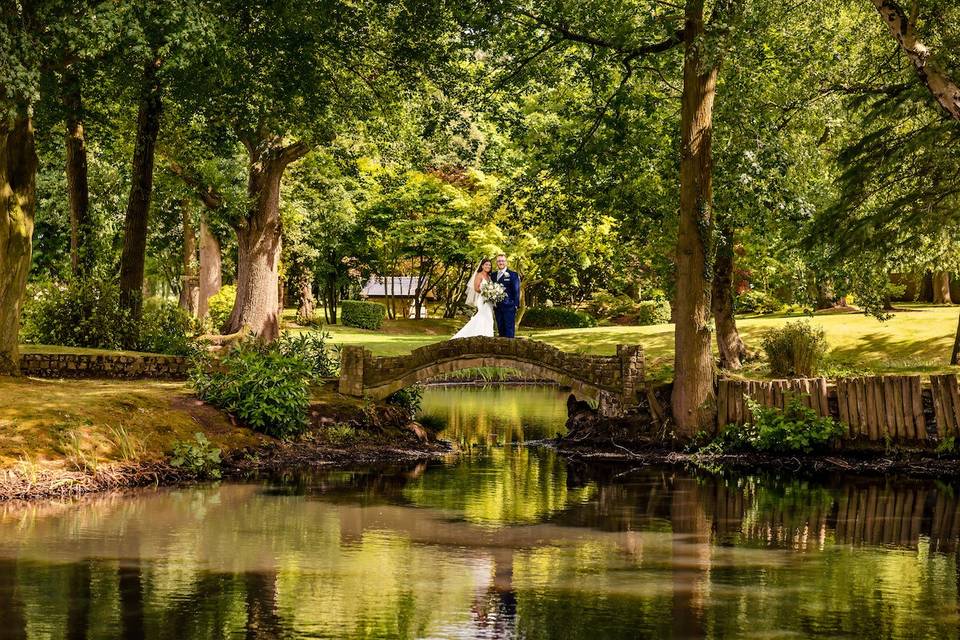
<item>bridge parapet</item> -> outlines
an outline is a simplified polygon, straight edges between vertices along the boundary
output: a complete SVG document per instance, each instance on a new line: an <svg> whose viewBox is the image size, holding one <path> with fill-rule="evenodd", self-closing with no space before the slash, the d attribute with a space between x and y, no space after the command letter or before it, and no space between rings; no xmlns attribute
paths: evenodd
<svg viewBox="0 0 960 640"><path fill-rule="evenodd" d="M565 352L547 343L526 339L475 337L437 343L418 348L408 355L376 357L368 350L358 346L344 346L341 356L340 392L348 395L381 399L401 388L461 369L476 367L510 367L541 378L553 380L564 386L569 386L577 393L605 400L609 412L617 412L622 406L636 403L636 394L642 384L644 373L643 349L638 345L618 345L616 355L604 356Z"/></svg>

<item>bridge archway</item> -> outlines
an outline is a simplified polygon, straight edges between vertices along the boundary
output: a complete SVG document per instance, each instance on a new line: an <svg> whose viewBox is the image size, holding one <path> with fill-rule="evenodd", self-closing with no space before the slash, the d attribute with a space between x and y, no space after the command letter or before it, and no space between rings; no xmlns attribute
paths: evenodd
<svg viewBox="0 0 960 640"><path fill-rule="evenodd" d="M349 395L382 399L405 387L463 369L479 367L510 367L539 379L551 380L571 389L578 396L598 399L605 395L614 397L626 403L632 403L643 380L643 352L640 346L618 344L616 356L599 356L565 352L545 343L534 340L484 337L451 340L422 347L405 356L375 357L370 351L358 346L345 346L341 355L340 392Z"/></svg>

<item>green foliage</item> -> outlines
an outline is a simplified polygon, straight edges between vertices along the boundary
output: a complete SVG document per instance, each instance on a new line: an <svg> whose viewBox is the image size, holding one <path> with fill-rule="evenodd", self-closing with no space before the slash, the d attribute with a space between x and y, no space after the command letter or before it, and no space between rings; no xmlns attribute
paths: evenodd
<svg viewBox="0 0 960 640"><path fill-rule="evenodd" d="M636 308L636 319L635 324L640 326L662 324L670 323L671 312L669 303L665 300L649 300L647 301L641 301Z"/></svg>
<svg viewBox="0 0 960 640"><path fill-rule="evenodd" d="M320 330L296 334L289 332L283 333L276 344L276 349L284 356L302 361L309 366L315 379L330 377L336 377L339 373L340 363L338 353L327 344L333 338L329 332Z"/></svg>
<svg viewBox="0 0 960 640"><path fill-rule="evenodd" d="M405 410L409 418L413 419L421 409L423 392L424 389L422 385L417 384L399 390L387 397L385 403L397 406Z"/></svg>
<svg viewBox="0 0 960 640"><path fill-rule="evenodd" d="M127 349L177 355L191 355L195 348L192 342L192 321L188 314L173 302L160 299L149 299L144 305L140 323L133 321L126 310L119 306L119 288L113 280L94 278L75 279L67 285L47 283L32 286L27 298L23 315L22 339L29 343L110 349Z"/></svg>
<svg viewBox="0 0 960 640"><path fill-rule="evenodd" d="M787 322L783 327L768 330L762 339L761 345L767 356L771 374L776 377L807 377L815 375L819 370L820 364L827 352L827 345L824 330L805 321Z"/></svg>
<svg viewBox="0 0 960 640"><path fill-rule="evenodd" d="M191 355L197 348L191 338L194 322L188 312L172 301L161 299L148 299L144 305L138 335L137 350L158 353L181 355Z"/></svg>
<svg viewBox="0 0 960 640"><path fill-rule="evenodd" d="M768 292L758 289L750 289L737 295L735 299L735 309L737 313L744 313L765 315L778 312L782 309L784 305Z"/></svg>
<svg viewBox="0 0 960 640"><path fill-rule="evenodd" d="M345 445L357 440L359 435L356 429L352 426L348 424L339 422L325 428L322 433L330 443L340 445Z"/></svg>
<svg viewBox="0 0 960 640"><path fill-rule="evenodd" d="M370 330L376 330L381 327L386 313L386 308L382 305L378 303L358 300L345 300L341 302L341 323L346 326L350 326Z"/></svg>
<svg viewBox="0 0 960 640"><path fill-rule="evenodd" d="M196 432L193 441L178 441L174 444L170 461L171 466L184 469L194 474L199 478L219 479L221 475L221 450L213 445L202 432Z"/></svg>
<svg viewBox="0 0 960 640"><path fill-rule="evenodd" d="M593 327L597 325L596 319L586 312L560 307L531 307L524 313L521 325L526 327L541 328L576 328Z"/></svg>
<svg viewBox="0 0 960 640"><path fill-rule="evenodd" d="M764 406L747 397L746 401L752 417L749 423L741 426L729 425L708 444L698 450L703 453L728 453L748 451L771 453L809 453L827 448L833 440L842 436L845 432L843 425L829 417L822 417L804 404L801 396L793 396L784 409Z"/></svg>
<svg viewBox="0 0 960 640"><path fill-rule="evenodd" d="M234 348L216 364L199 359L191 375L191 381L198 396L236 417L241 423L253 429L278 438L286 438L299 434L307 427L309 404L308 385L314 374L312 364L299 356L284 355L278 344L265 345L254 341L247 341Z"/></svg>
<svg viewBox="0 0 960 640"><path fill-rule="evenodd" d="M807 453L826 448L832 440L840 437L845 431L842 425L830 417L821 417L812 409L804 405L801 396L793 396L784 410L773 407L767 407L747 398L747 403L752 416L752 421L744 431L746 440L756 451L780 453L801 452Z"/></svg>
<svg viewBox="0 0 960 640"><path fill-rule="evenodd" d="M208 301L209 313L210 322L214 330L219 332L223 330L229 319L233 309L236 297L236 286L232 285L224 285L217 294L210 297Z"/></svg>

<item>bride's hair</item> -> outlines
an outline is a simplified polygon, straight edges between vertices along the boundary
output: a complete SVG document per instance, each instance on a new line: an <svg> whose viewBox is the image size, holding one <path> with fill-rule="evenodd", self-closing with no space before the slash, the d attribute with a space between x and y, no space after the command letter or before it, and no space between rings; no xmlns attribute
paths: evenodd
<svg viewBox="0 0 960 640"><path fill-rule="evenodd" d="M492 265L492 261L489 259L482 259L480 263L477 270L477 274L483 272L483 269L484 265L488 263Z"/></svg>

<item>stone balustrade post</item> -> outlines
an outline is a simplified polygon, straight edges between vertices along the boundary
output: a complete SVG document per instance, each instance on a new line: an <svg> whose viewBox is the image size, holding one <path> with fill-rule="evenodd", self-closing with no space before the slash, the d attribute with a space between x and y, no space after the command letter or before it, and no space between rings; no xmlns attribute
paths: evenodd
<svg viewBox="0 0 960 640"><path fill-rule="evenodd" d="M365 350L362 346L348 345L341 350L341 368L339 380L339 390L341 394L359 397L364 396L364 372Z"/></svg>
<svg viewBox="0 0 960 640"><path fill-rule="evenodd" d="M620 360L622 380L622 398L625 403L633 405L636 401L636 394L643 384L644 378L644 355L642 345L617 345L617 354Z"/></svg>

